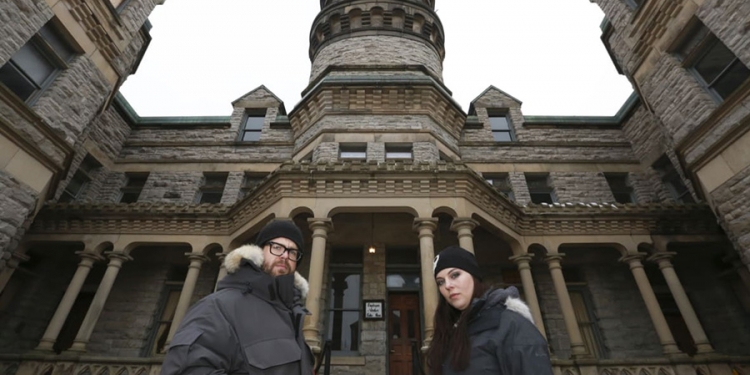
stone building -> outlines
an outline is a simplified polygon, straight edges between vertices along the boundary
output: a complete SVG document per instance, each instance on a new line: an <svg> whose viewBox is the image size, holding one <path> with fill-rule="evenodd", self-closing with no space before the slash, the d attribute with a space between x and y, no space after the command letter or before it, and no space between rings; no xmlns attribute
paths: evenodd
<svg viewBox="0 0 750 375"><path fill-rule="evenodd" d="M500 287L517 286L529 304L537 326L549 341L556 374L750 374L750 134L750 3L744 0L595 0L606 14L602 38L619 70L632 82L635 93L612 117L524 117L519 100L493 86L478 95L465 112L442 81L445 30L431 0L324 0L310 32L311 75L300 103L290 110L264 85L235 100L229 117L139 117L117 89L136 68L150 41L148 16L159 0L11 0L0 3L0 237L0 374L157 375L164 351L190 304L210 292L225 272L220 259L238 245L252 241L258 230L270 220L293 220L306 234L305 257L298 270L311 282L304 336L317 353L329 342L335 374L409 374L413 360L429 345L437 296L431 268L434 252L455 243L475 252L487 280Z"/></svg>

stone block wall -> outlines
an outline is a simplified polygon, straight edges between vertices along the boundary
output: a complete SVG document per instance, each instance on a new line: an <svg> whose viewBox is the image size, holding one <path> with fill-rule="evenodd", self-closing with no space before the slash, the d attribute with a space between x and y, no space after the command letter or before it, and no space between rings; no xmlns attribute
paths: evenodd
<svg viewBox="0 0 750 375"><path fill-rule="evenodd" d="M231 205L239 200L239 195L242 185L244 178L244 172L229 172L225 187L224 192L222 196L221 203L227 205Z"/></svg>
<svg viewBox="0 0 750 375"><path fill-rule="evenodd" d="M53 17L53 12L47 5L38 5L39 3L33 0L20 0L11 2L4 2L0 7L0 41L0 66L4 65L16 51L20 49L47 21Z"/></svg>
<svg viewBox="0 0 750 375"><path fill-rule="evenodd" d="M385 161L385 144L381 142L367 142L367 161Z"/></svg>
<svg viewBox="0 0 750 375"><path fill-rule="evenodd" d="M740 254L745 264L750 264L750 167L743 170L718 188L711 192L711 198L718 213L721 224L730 239Z"/></svg>
<svg viewBox="0 0 750 375"><path fill-rule="evenodd" d="M9 305L0 314L0 352L5 353L24 353L35 348L38 344L65 291L77 268L77 261L72 252L64 251L54 251L50 248L41 253L31 252L31 261L21 264L22 270L16 270L10 283L17 283L18 289Z"/></svg>
<svg viewBox="0 0 750 375"><path fill-rule="evenodd" d="M552 172L549 179L551 184L560 203L575 202L592 202L601 203L605 202L614 203L615 201L610 188L603 174L604 173L586 172Z"/></svg>
<svg viewBox="0 0 750 375"><path fill-rule="evenodd" d="M524 173L520 172L509 172L508 176L515 198L515 202L522 206L524 206L531 202L531 198L527 183L526 182Z"/></svg>
<svg viewBox="0 0 750 375"><path fill-rule="evenodd" d="M336 142L322 142L313 150L312 163L325 163L336 162L339 158L339 144Z"/></svg>
<svg viewBox="0 0 750 375"><path fill-rule="evenodd" d="M387 342L387 331L386 320L378 320L374 321L362 321L360 354L365 357L366 362L364 374L381 374L386 373L387 363L386 364ZM362 293L362 299L387 299L386 280L386 268L385 247L382 245L376 245L376 254L364 253Z"/></svg>
<svg viewBox="0 0 750 375"><path fill-rule="evenodd" d="M9 176L6 172L0 170L0 270L5 269L5 261L10 258L11 253L15 250L24 234L30 218L33 214L36 205L37 195L31 188Z"/></svg>
<svg viewBox="0 0 750 375"><path fill-rule="evenodd" d="M131 133L131 127L111 105L105 112L95 118L87 128L85 132L85 137L95 143L99 149L103 151L110 160L115 161L119 155L124 143L129 137Z"/></svg>
<svg viewBox="0 0 750 375"><path fill-rule="evenodd" d="M192 161L208 161L221 162L225 161L270 162L281 162L291 159L292 151L292 145L271 145L259 143L236 144L238 145L224 143L187 146L178 146L165 143L158 145L133 147L126 145L123 149L120 156L125 160L144 161L150 160L157 161L169 160Z"/></svg>
<svg viewBox="0 0 750 375"><path fill-rule="evenodd" d="M629 146L617 147L604 145L600 146L578 146L574 144L567 146L557 146L514 144L475 145L466 143L461 146L462 162L493 162L497 163L526 162L537 162L542 163L551 161L562 162L587 162L594 161L602 163L611 162L617 163L637 161Z"/></svg>
<svg viewBox="0 0 750 375"><path fill-rule="evenodd" d="M543 263L534 263L532 266L532 272L537 294L551 352L557 359L566 359L570 358L571 354L570 342L564 322L562 312L547 265Z"/></svg>
<svg viewBox="0 0 750 375"><path fill-rule="evenodd" d="M412 150L414 162L421 162L436 163L439 158L439 151L435 143L427 142L414 142L413 145L413 150Z"/></svg>
<svg viewBox="0 0 750 375"><path fill-rule="evenodd" d="M677 254L673 259L673 264L676 272L686 291L710 342L716 350L722 354L744 356L750 355L750 322L747 314L741 306L738 298L729 284L727 278L721 276L723 270L717 267L717 257L722 257L721 247L717 244L702 244L684 248L670 246L670 250L676 250Z"/></svg>
<svg viewBox="0 0 750 375"><path fill-rule="evenodd" d="M192 203L194 200L203 180L203 176L202 172L151 172L138 201L140 202L154 202L177 203Z"/></svg>
<svg viewBox="0 0 750 375"><path fill-rule="evenodd" d="M95 201L97 202L118 203L121 196L121 188L124 187L128 180L125 173L117 172L103 172L101 175L101 184Z"/></svg>

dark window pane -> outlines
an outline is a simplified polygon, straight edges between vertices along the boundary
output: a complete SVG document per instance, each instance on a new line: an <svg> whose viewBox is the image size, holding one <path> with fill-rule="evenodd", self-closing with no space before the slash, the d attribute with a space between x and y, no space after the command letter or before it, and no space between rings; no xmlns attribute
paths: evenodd
<svg viewBox="0 0 750 375"><path fill-rule="evenodd" d="M546 203L550 204L554 202L550 193L531 193L531 198L532 202L538 204L542 203Z"/></svg>
<svg viewBox="0 0 750 375"><path fill-rule="evenodd" d="M725 99L729 96L743 83L750 77L750 70L737 58L734 63L727 72L723 75L715 82L713 87L720 96Z"/></svg>
<svg viewBox="0 0 750 375"><path fill-rule="evenodd" d="M261 132L259 131L245 131L243 134L242 141L247 141L245 142L252 141L259 141L261 136Z"/></svg>
<svg viewBox="0 0 750 375"><path fill-rule="evenodd" d="M491 117L489 118L492 131L493 130L509 130L509 125L507 117L503 116L498 116L500 117Z"/></svg>
<svg viewBox="0 0 750 375"><path fill-rule="evenodd" d="M616 202L619 203L623 204L628 203L633 203L632 195L627 193L613 193Z"/></svg>
<svg viewBox="0 0 750 375"><path fill-rule="evenodd" d="M22 100L26 100L34 93L37 88L35 84L19 71L12 63L8 62L4 66L0 67L0 81L4 84Z"/></svg>
<svg viewBox="0 0 750 375"><path fill-rule="evenodd" d="M131 187L140 187L144 186L148 177L148 173L144 175L128 175L128 180L126 186Z"/></svg>
<svg viewBox="0 0 750 375"><path fill-rule="evenodd" d="M62 60L67 62L71 60L75 53L75 52L65 40L58 34L54 30L52 26L49 23L39 30L39 33L42 37L54 50L57 54Z"/></svg>
<svg viewBox="0 0 750 375"><path fill-rule="evenodd" d="M414 247L386 247L386 264L419 264L419 252L418 248Z"/></svg>
<svg viewBox="0 0 750 375"><path fill-rule="evenodd" d="M360 327L358 311L329 311L329 319L328 336L331 340L332 350L337 351L357 351L358 347Z"/></svg>
<svg viewBox="0 0 750 375"><path fill-rule="evenodd" d="M704 80L706 83L711 84L719 75L735 58L732 52L721 42L717 41L695 65L694 67Z"/></svg>
<svg viewBox="0 0 750 375"><path fill-rule="evenodd" d="M363 264L363 252L361 248L337 248L332 250L331 259L331 264Z"/></svg>
<svg viewBox="0 0 750 375"><path fill-rule="evenodd" d="M228 176L227 174L206 174L205 177L204 187L224 187L225 184Z"/></svg>
<svg viewBox="0 0 750 375"><path fill-rule="evenodd" d="M508 142L512 141L510 132L508 131L493 131L494 140L500 142Z"/></svg>
<svg viewBox="0 0 750 375"><path fill-rule="evenodd" d="M223 193L219 192L202 192L200 202L198 203L220 203Z"/></svg>
<svg viewBox="0 0 750 375"><path fill-rule="evenodd" d="M246 119L245 123L244 130L262 130L263 128L264 120L264 116L248 116Z"/></svg>
<svg viewBox="0 0 750 375"><path fill-rule="evenodd" d="M30 43L26 43L20 50L16 52L11 59L27 76L39 86L41 86L49 76L53 74L55 70L55 66L34 46Z"/></svg>
<svg viewBox="0 0 750 375"><path fill-rule="evenodd" d="M140 192L129 192L127 193L123 193L121 199L120 198L120 203L136 203L140 195Z"/></svg>
<svg viewBox="0 0 750 375"><path fill-rule="evenodd" d="M391 323L391 330L390 335L391 333L390 339L397 339L401 337L401 310L392 310L390 319Z"/></svg>
<svg viewBox="0 0 750 375"><path fill-rule="evenodd" d="M682 60L683 59L688 56L691 52L709 33L708 28L701 24L699 24L692 29L690 37L689 35L678 49L678 54Z"/></svg>
<svg viewBox="0 0 750 375"><path fill-rule="evenodd" d="M331 308L338 309L358 309L360 304L360 276L358 273L348 272L334 272L331 282L330 296Z"/></svg>

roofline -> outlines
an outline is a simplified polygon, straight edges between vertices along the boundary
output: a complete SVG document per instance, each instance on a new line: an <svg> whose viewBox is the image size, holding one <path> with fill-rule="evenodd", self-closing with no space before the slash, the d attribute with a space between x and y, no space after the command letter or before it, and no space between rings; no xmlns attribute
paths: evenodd
<svg viewBox="0 0 750 375"><path fill-rule="evenodd" d="M614 116L524 116L524 125L599 125L620 126L629 117L640 102L639 98L635 90L628 98Z"/></svg>
<svg viewBox="0 0 750 375"><path fill-rule="evenodd" d="M143 117L139 116L119 90L115 96L114 102L116 110L120 113L131 126L143 126L154 125L169 126L192 125L207 125L230 126L230 116L161 116L157 117L155 116Z"/></svg>

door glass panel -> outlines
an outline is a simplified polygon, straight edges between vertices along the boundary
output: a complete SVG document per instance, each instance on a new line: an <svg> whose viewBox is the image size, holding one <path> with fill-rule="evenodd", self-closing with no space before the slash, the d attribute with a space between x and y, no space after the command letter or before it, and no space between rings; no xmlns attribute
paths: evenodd
<svg viewBox="0 0 750 375"><path fill-rule="evenodd" d="M391 310L391 338L393 339L397 339L401 337L401 312L398 310Z"/></svg>
<svg viewBox="0 0 750 375"><path fill-rule="evenodd" d="M416 332L415 321L416 323L415 315L415 311L413 310L408 310L407 315L408 321L407 325L408 333L408 338L413 339L417 338L416 337Z"/></svg>

